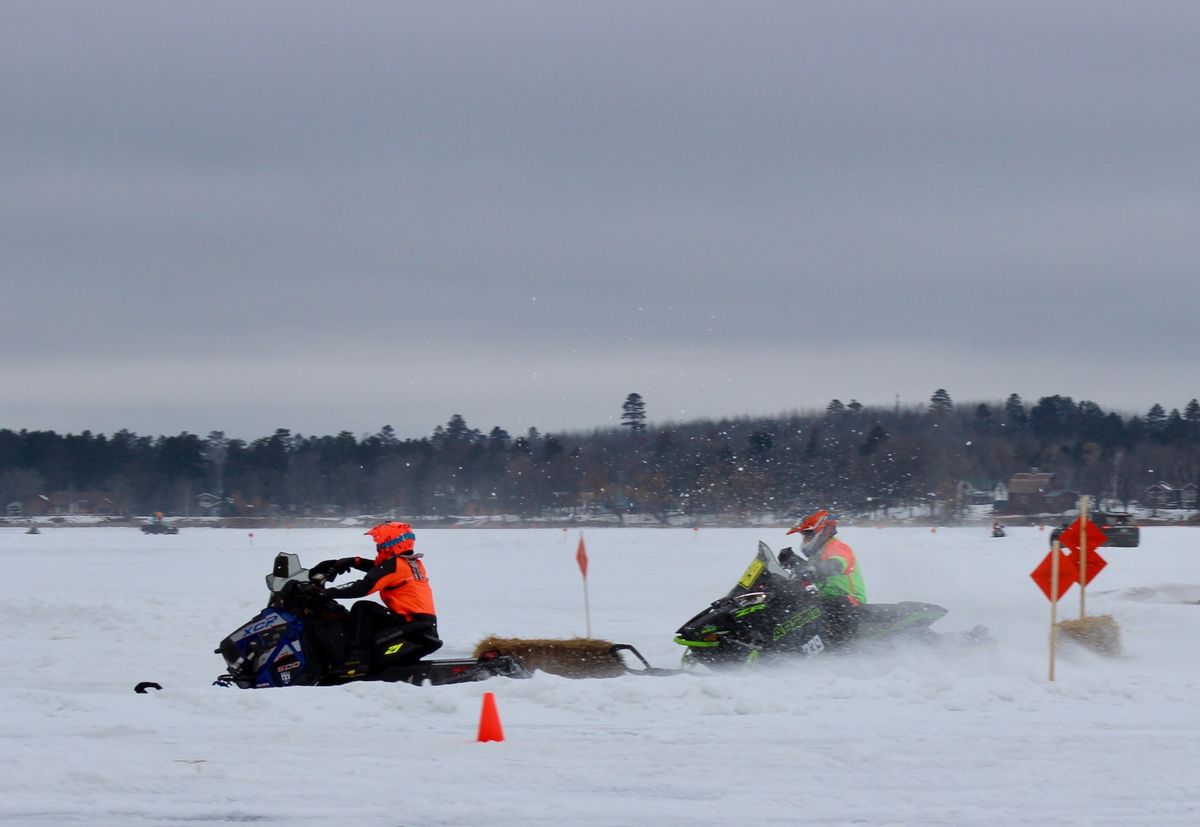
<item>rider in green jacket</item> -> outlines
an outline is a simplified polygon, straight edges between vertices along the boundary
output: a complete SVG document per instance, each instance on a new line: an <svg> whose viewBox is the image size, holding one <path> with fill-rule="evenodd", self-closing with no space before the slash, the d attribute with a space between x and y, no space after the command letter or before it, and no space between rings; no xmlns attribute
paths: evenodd
<svg viewBox="0 0 1200 827"><path fill-rule="evenodd" d="M822 608L829 636L836 641L851 637L857 629L859 617L858 607L867 603L865 587L858 562L851 547L836 537L837 522L828 510L822 508L804 518L801 522L789 530L788 534L799 533L803 536L801 549L817 577L816 584L822 598ZM786 565L800 558L786 548L780 555L780 562Z"/></svg>

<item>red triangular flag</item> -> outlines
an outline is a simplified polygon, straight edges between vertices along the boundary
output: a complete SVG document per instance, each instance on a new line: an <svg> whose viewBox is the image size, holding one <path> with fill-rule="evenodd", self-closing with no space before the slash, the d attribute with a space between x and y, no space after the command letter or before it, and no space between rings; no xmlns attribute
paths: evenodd
<svg viewBox="0 0 1200 827"><path fill-rule="evenodd" d="M1087 545L1089 552L1103 545L1109 539L1102 529L1089 519L1086 521L1086 525L1081 526L1081 521L1077 517L1062 533L1058 539L1062 548L1078 551L1081 545L1081 534L1086 533ZM1089 564L1091 558L1089 553Z"/></svg>
<svg viewBox="0 0 1200 827"><path fill-rule="evenodd" d="M581 534L579 541L576 556L576 560L579 566L582 576L586 579L588 566L588 558L583 538Z"/></svg>
<svg viewBox="0 0 1200 827"><path fill-rule="evenodd" d="M1051 579L1054 549L1052 549L1038 566L1031 574L1032 578L1050 600L1060 599L1069 590L1070 586L1078 581L1079 575L1076 557L1063 554L1060 550L1058 586L1058 596L1052 596L1052 590ZM1089 552L1089 562L1093 561L1092 556Z"/></svg>
<svg viewBox="0 0 1200 827"><path fill-rule="evenodd" d="M1097 551L1089 547L1086 558L1086 582L1083 584L1088 586L1098 573L1107 565L1107 561L1099 555ZM1068 555L1074 562L1077 571L1082 570L1079 564L1081 559L1079 554L1076 552Z"/></svg>

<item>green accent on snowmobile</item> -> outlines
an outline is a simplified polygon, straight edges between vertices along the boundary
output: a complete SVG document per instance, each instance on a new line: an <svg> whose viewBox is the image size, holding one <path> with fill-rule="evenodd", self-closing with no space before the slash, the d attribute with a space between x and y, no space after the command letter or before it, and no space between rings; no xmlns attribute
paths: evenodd
<svg viewBox="0 0 1200 827"><path fill-rule="evenodd" d="M813 607L805 611L792 616L776 626L772 632L772 639L777 641L787 636L797 629L817 620L821 615L821 610L817 607Z"/></svg>
<svg viewBox="0 0 1200 827"><path fill-rule="evenodd" d="M713 648L720 645L720 641L714 641L710 642L706 641L695 641L686 639L680 636L675 636L674 642L678 644L690 647L703 648Z"/></svg>
<svg viewBox="0 0 1200 827"><path fill-rule="evenodd" d="M754 665L757 661L759 659L761 650L756 648L752 649L746 659L746 663L749 665Z"/></svg>
<svg viewBox="0 0 1200 827"><path fill-rule="evenodd" d="M733 615L736 618L741 618L754 612L763 610L767 607L763 602L758 604L752 605L735 611Z"/></svg>

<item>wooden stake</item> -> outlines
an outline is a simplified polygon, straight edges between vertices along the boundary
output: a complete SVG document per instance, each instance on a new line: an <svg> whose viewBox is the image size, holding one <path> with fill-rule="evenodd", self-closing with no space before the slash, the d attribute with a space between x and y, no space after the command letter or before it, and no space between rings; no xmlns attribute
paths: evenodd
<svg viewBox="0 0 1200 827"><path fill-rule="evenodd" d="M1079 502L1080 516L1079 580L1080 592L1080 619L1086 618L1087 551L1087 532L1086 528L1088 519L1087 508L1087 495L1082 495Z"/></svg>
<svg viewBox="0 0 1200 827"><path fill-rule="evenodd" d="M585 574L582 579L583 581L583 586L585 613L586 637L590 639L592 636L590 618L590 611L588 591L587 581L587 577Z"/></svg>
<svg viewBox="0 0 1200 827"><path fill-rule="evenodd" d="M1055 679L1056 644L1057 634L1057 614L1058 590L1060 571L1060 542L1056 539L1052 545L1051 586L1051 604L1049 650L1049 679L1052 683Z"/></svg>

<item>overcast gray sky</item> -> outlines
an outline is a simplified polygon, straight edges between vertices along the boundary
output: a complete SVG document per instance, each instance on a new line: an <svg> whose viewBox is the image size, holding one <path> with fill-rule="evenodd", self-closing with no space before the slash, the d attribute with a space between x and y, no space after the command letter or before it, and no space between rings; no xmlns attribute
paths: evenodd
<svg viewBox="0 0 1200 827"><path fill-rule="evenodd" d="M651 422L823 408L831 398L881 404L924 402L939 387L961 402L1065 394L1130 414L1200 396L1200 94L1200 4L1192 2L851 2L101 3L6 0L0 21L0 427L154 434L220 431L250 439L283 427L306 434L371 433L390 423L402 437L426 435L456 412L478 429L569 431L616 424L627 392L642 393Z"/></svg>

